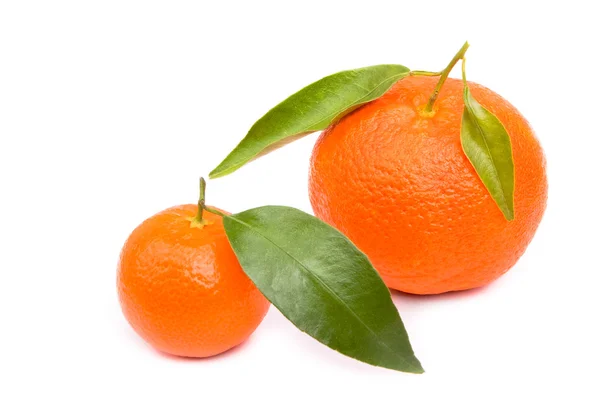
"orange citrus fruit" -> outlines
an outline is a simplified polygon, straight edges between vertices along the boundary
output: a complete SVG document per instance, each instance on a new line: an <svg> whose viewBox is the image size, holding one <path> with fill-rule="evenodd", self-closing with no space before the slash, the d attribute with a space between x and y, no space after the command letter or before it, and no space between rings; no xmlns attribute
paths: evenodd
<svg viewBox="0 0 600 400"><path fill-rule="evenodd" d="M370 259L388 286L401 291L418 294L432 294L474 288L487 284L500 276L515 264L530 242L540 222L546 206L547 186L544 154L529 124L513 106L495 92L475 83L468 84L476 100L498 117L505 127L511 139L515 169L514 220L506 220L462 150L460 138L461 118L464 106L462 80L447 79L430 115L422 111L437 83L437 77L414 76L399 81L384 96L349 114L325 131L318 140L312 154L309 186L310 198L315 214L347 235Z"/></svg>
<svg viewBox="0 0 600 400"><path fill-rule="evenodd" d="M137 333L156 349L174 355L190 357L207 357L221 353L241 343L248 338L260 323L268 310L270 304L244 273L226 237L221 217L204 211L203 219L209 223L201 228L191 226L190 222L199 208L195 205L184 205L167 209L146 220L133 231L122 249L118 270L118 293L124 315Z"/></svg>

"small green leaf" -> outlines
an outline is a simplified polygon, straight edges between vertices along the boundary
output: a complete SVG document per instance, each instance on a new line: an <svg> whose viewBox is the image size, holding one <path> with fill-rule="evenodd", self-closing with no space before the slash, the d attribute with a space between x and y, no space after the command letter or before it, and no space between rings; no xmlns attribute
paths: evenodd
<svg viewBox="0 0 600 400"><path fill-rule="evenodd" d="M465 82L464 95L465 106L462 119L461 132L461 142L464 151L480 178L505 217L509 221L514 219L514 187L515 183L511 141L507 131L497 117L478 103L471 94L467 84Z"/></svg>
<svg viewBox="0 0 600 400"><path fill-rule="evenodd" d="M228 156L210 173L209 178L216 178L230 174L252 160L310 133L324 129L354 109L381 96L396 82L409 74L409 69L401 65L379 65L341 72L326 77L300 90L273 108L253 125L246 136Z"/></svg>
<svg viewBox="0 0 600 400"><path fill-rule="evenodd" d="M337 230L316 218L296 209L282 206L265 206L224 217L224 227L230 242L245 272L268 299L296 326L322 343L346 355L370 364L406 372L419 373L423 370L412 349L405 328L393 303L388 289L365 255Z"/></svg>

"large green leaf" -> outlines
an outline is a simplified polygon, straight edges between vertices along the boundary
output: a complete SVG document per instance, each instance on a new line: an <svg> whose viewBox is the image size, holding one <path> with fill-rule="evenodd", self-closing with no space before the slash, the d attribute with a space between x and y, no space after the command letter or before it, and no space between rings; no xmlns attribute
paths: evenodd
<svg viewBox="0 0 600 400"><path fill-rule="evenodd" d="M498 118L476 101L471 94L467 84L465 82L464 97L465 105L462 120L461 131L461 142L464 151L485 186L507 220L514 220L514 187L515 183L511 141L507 131Z"/></svg>
<svg viewBox="0 0 600 400"><path fill-rule="evenodd" d="M304 88L283 101L268 112L252 126L246 136L228 156L209 174L210 178L217 178L231 173L250 161L309 133L325 129L334 122L359 106L380 97L396 82L409 74L409 69L401 65L379 65L341 72L326 77Z"/></svg>
<svg viewBox="0 0 600 400"><path fill-rule="evenodd" d="M300 329L324 344L346 355L370 364L406 372L421 373L423 369L414 354L402 321L391 299L389 291L365 255L337 230L316 218L296 209L282 206L265 206L224 217L224 226L230 242L244 270L264 295L293 323Z"/></svg>

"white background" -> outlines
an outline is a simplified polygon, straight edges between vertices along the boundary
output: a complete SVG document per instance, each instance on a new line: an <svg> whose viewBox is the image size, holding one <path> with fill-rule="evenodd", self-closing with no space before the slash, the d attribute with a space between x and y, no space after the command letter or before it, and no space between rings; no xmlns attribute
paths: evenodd
<svg viewBox="0 0 600 400"><path fill-rule="evenodd" d="M236 395L245 398L358 398L448 399L541 398L552 395L581 399L598 398L598 348L599 209L598 205L600 81L597 39L600 35L593 1L544 2L426 1L297 2L61 1L0 1L0 359L1 399L218 399ZM172 205L196 202L198 175L207 175L267 110L301 87L335 71L382 63L400 63L414 69L440 70L467 38L470 42L468 77L495 90L512 102L531 121L547 154L550 189L548 209L534 241L516 267L492 285L481 290L430 297L393 295L426 373L418 376L372 367L341 356L296 330L274 307L249 341L234 350L213 359L190 361L160 355L136 336L121 314L114 284L119 249L131 230L146 217ZM221 179L209 182L207 202L233 212L266 204L290 205L311 212L306 187L309 154L317 135L312 135Z"/></svg>

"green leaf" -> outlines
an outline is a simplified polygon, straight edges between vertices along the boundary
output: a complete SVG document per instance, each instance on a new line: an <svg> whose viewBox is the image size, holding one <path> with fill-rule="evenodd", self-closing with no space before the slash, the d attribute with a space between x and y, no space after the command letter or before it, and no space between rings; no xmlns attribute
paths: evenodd
<svg viewBox="0 0 600 400"><path fill-rule="evenodd" d="M265 206L224 217L224 227L230 242L245 272L275 307L301 330L307 333L325 345L346 355L370 364L406 372L419 373L423 370L412 349L405 328L393 303L388 289L365 255L337 230L316 218L296 209L282 206Z"/></svg>
<svg viewBox="0 0 600 400"><path fill-rule="evenodd" d="M228 156L210 173L209 178L216 178L230 174L252 160L310 133L324 129L358 107L381 96L396 82L409 74L409 69L401 65L378 65L358 69L340 72L326 77L304 88L283 101L268 112L252 126L246 136Z"/></svg>
<svg viewBox="0 0 600 400"><path fill-rule="evenodd" d="M467 84L465 82L464 97L465 106L462 119L461 132L461 142L464 151L480 178L505 217L509 221L514 219L514 187L515 183L511 141L507 131L497 117L478 103L471 94Z"/></svg>

